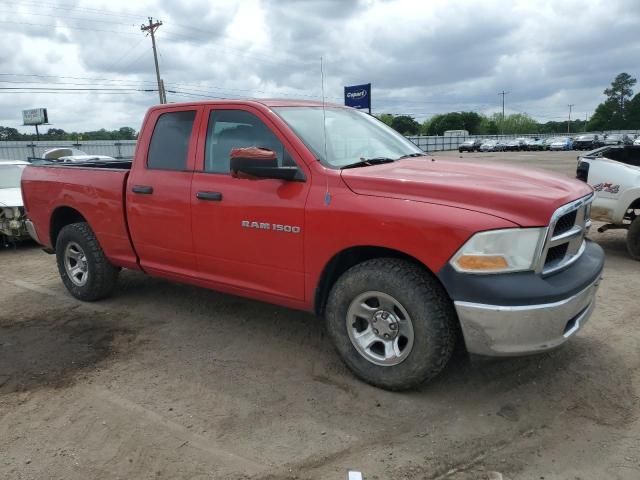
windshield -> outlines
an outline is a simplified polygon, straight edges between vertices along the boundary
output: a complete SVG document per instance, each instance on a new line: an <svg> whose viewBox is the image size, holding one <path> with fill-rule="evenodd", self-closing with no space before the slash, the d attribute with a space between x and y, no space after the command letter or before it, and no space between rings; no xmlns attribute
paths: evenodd
<svg viewBox="0 0 640 480"><path fill-rule="evenodd" d="M323 164L335 168L346 166L363 159L374 158L386 158L395 159L407 155L424 153L421 149L397 132L375 118L362 112L344 108L329 107L324 109L320 107L279 107L273 109L292 129ZM326 143L324 138L323 118L326 118Z"/></svg>
<svg viewBox="0 0 640 480"><path fill-rule="evenodd" d="M20 183L22 172L25 166L26 165L0 165L0 189L9 188L15 188L20 187Z"/></svg>

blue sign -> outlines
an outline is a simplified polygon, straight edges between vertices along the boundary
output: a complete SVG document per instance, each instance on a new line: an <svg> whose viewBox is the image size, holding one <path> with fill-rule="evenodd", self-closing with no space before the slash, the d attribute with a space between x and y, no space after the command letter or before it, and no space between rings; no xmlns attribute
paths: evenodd
<svg viewBox="0 0 640 480"><path fill-rule="evenodd" d="M351 107L359 109L367 109L371 112L371 83L362 85L348 86L344 86L344 99L345 105Z"/></svg>

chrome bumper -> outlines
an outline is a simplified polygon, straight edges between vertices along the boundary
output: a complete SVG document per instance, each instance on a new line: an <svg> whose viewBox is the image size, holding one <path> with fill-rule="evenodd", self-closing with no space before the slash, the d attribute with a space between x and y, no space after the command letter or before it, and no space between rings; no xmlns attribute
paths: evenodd
<svg viewBox="0 0 640 480"><path fill-rule="evenodd" d="M41 244L41 243L36 232L35 227L32 221L28 219L25 222L26 228L28 233L33 240L39 244Z"/></svg>
<svg viewBox="0 0 640 480"><path fill-rule="evenodd" d="M454 302L461 325L468 353L491 356L514 356L542 352L557 347L562 344L582 328L590 316L595 306L595 296L600 280L599 275L597 280L576 295L554 303L520 306L502 306L481 304L466 302Z"/></svg>

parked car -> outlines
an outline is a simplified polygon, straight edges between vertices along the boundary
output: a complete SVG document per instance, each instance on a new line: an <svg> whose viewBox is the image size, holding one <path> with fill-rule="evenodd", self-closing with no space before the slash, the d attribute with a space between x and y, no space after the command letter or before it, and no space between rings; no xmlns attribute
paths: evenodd
<svg viewBox="0 0 640 480"><path fill-rule="evenodd" d="M458 149L460 153L465 152L469 152L480 151L480 147L482 144L482 140L480 139L469 139L471 140L466 140L466 141L459 145Z"/></svg>
<svg viewBox="0 0 640 480"><path fill-rule="evenodd" d="M633 143L633 145L640 145L640 136L636 137Z"/></svg>
<svg viewBox="0 0 640 480"><path fill-rule="evenodd" d="M154 106L145 116L133 161L114 167L95 162L27 166L21 179L31 234L55 257L63 284L79 300L92 301L112 295L121 267L323 315L329 338L348 367L366 382L393 390L409 388L432 378L447 365L460 331L469 353L504 356L543 352L563 344L583 326L592 312L604 261L603 249L585 238L592 187L574 179L522 167L469 163L444 157L434 159L377 119L346 106L289 100L223 100Z"/></svg>
<svg viewBox="0 0 640 480"><path fill-rule="evenodd" d="M506 140L502 143L504 151L519 151L521 147L520 142L516 139L508 139L510 140Z"/></svg>
<svg viewBox="0 0 640 480"><path fill-rule="evenodd" d="M549 144L549 150L572 150L572 139L569 137L555 137Z"/></svg>
<svg viewBox="0 0 640 480"><path fill-rule="evenodd" d="M30 239L26 228L23 202L20 185L21 175L28 162L17 160L0 160L0 247Z"/></svg>
<svg viewBox="0 0 640 480"><path fill-rule="evenodd" d="M577 169L577 178L586 182L592 186L596 192L590 215L595 219L607 223L598 229L600 232L610 229L628 229L626 240L628 251L632 258L640 261L640 146L628 146L606 146L588 153L580 157Z"/></svg>
<svg viewBox="0 0 640 480"><path fill-rule="evenodd" d="M503 145L496 140L484 140L480 147L480 151L485 152L489 152L502 151L504 147L503 146Z"/></svg>
<svg viewBox="0 0 640 480"><path fill-rule="evenodd" d="M633 141L628 135L624 134L607 134L603 142L605 146L626 145L632 145Z"/></svg>
<svg viewBox="0 0 640 480"><path fill-rule="evenodd" d="M573 145L574 150L592 150L603 146L603 143L598 134L585 134L577 136L574 140Z"/></svg>
<svg viewBox="0 0 640 480"><path fill-rule="evenodd" d="M525 141L524 149L530 151L537 151L544 150L544 140L542 139L532 139L530 138Z"/></svg>

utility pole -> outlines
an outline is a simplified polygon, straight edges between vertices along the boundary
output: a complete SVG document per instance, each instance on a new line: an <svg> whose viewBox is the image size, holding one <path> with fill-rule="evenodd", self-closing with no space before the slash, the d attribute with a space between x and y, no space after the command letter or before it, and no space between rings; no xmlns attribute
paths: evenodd
<svg viewBox="0 0 640 480"><path fill-rule="evenodd" d="M569 109L569 112L567 129L567 133L570 134L570 127L571 117L572 107L576 105L574 104L570 104L568 105Z"/></svg>
<svg viewBox="0 0 640 480"><path fill-rule="evenodd" d="M162 78L160 81L161 82L162 98L162 103L165 104L169 102L167 102L166 91L164 81Z"/></svg>
<svg viewBox="0 0 640 480"><path fill-rule="evenodd" d="M507 92L503 91L497 94L502 96L502 116L501 129L501 133L504 134L504 130L505 110L505 95L511 92Z"/></svg>
<svg viewBox="0 0 640 480"><path fill-rule="evenodd" d="M148 17L149 23L150 24L141 26L141 30L150 34L152 40L152 44L154 57L157 81L160 103L163 104L167 102L164 98L162 84L160 76L155 39L154 35L156 30L162 25L162 21L156 21L154 24L153 17Z"/></svg>

